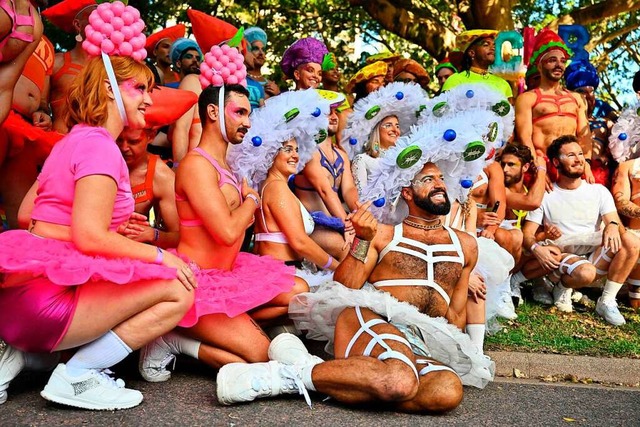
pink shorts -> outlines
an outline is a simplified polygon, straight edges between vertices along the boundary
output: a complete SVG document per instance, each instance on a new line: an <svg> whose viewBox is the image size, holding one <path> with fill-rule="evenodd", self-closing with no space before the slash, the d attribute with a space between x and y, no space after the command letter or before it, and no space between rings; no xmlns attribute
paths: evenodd
<svg viewBox="0 0 640 427"><path fill-rule="evenodd" d="M55 349L66 334L74 314L80 290L77 286L61 286L51 283L47 278L39 277L22 284L4 288L0 288L0 337L9 344L21 350L29 352L50 352Z"/></svg>

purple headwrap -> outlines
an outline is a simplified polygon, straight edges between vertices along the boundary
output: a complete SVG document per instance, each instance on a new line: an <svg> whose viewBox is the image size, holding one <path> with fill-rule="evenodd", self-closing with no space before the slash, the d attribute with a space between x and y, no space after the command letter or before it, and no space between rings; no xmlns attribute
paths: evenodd
<svg viewBox="0 0 640 427"><path fill-rule="evenodd" d="M586 61L576 60L577 61L572 61L565 71L564 75L567 89L572 90L582 87L589 86L593 87L595 89L598 87L600 80L598 76L597 71L593 65Z"/></svg>
<svg viewBox="0 0 640 427"><path fill-rule="evenodd" d="M300 65L308 63L313 63L322 64L325 55L329 53L327 48L324 43L312 37L308 37L299 40L292 44L284 53L280 65L286 77L292 78L294 70Z"/></svg>

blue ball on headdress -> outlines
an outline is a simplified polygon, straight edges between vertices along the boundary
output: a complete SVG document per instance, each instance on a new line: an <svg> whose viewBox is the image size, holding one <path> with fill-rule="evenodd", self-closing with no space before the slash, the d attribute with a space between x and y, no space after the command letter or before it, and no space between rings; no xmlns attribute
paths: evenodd
<svg viewBox="0 0 640 427"><path fill-rule="evenodd" d="M356 138L352 137L350 137L349 140L349 144L352 145L356 145L358 141L357 140Z"/></svg>
<svg viewBox="0 0 640 427"><path fill-rule="evenodd" d="M622 141L623 141L627 140L628 136L626 133L621 133L618 135L618 139Z"/></svg>
<svg viewBox="0 0 640 427"><path fill-rule="evenodd" d="M320 108L316 107L316 108L312 114L313 117L318 117L321 115L321 111Z"/></svg>
<svg viewBox="0 0 640 427"><path fill-rule="evenodd" d="M466 95L467 98L473 98L474 96L474 91L472 90L467 90L465 95Z"/></svg>
<svg viewBox="0 0 640 427"><path fill-rule="evenodd" d="M259 147L261 144L262 146L262 138L258 136L254 136L251 140L252 143L255 147Z"/></svg>
<svg viewBox="0 0 640 427"><path fill-rule="evenodd" d="M472 187L473 185L473 180L471 179L465 178L467 179L461 179L460 184L463 188L468 189Z"/></svg>
<svg viewBox="0 0 640 427"><path fill-rule="evenodd" d="M450 142L456 139L457 135L456 132L452 129L448 129L444 132L443 137L446 141Z"/></svg>
<svg viewBox="0 0 640 427"><path fill-rule="evenodd" d="M401 100L405 97L404 96L403 92L400 91L396 93L395 96L397 100Z"/></svg>
<svg viewBox="0 0 640 427"><path fill-rule="evenodd" d="M376 199L373 203L373 205L379 208L385 205L386 201L385 198L378 198L380 199Z"/></svg>

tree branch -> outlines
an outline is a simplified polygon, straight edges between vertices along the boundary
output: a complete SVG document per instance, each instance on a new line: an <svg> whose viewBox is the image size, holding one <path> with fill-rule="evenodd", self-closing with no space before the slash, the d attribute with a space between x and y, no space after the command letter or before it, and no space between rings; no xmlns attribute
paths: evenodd
<svg viewBox="0 0 640 427"><path fill-rule="evenodd" d="M625 36L636 29L640 26L640 22L635 22L608 34L603 34L601 37L592 39L585 47L585 50L590 51L594 49L596 45L607 43L619 37Z"/></svg>
<svg viewBox="0 0 640 427"><path fill-rule="evenodd" d="M603 0L601 2L574 10L568 14L560 17L548 24L547 27L555 31L558 29L558 25L565 24L575 24L586 25L616 16L622 13L629 13L640 9L640 3L636 0Z"/></svg>

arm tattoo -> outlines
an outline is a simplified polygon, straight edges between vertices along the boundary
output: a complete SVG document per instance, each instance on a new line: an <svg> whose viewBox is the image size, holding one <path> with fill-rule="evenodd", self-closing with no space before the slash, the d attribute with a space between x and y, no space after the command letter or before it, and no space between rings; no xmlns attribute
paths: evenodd
<svg viewBox="0 0 640 427"><path fill-rule="evenodd" d="M621 191L614 193L614 199L619 213L624 216L630 218L640 218L640 206L637 205L629 200L625 200Z"/></svg>

